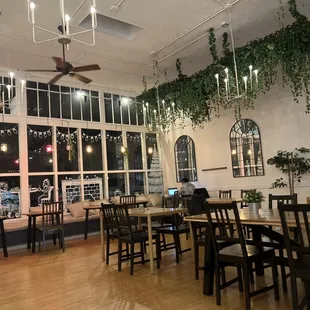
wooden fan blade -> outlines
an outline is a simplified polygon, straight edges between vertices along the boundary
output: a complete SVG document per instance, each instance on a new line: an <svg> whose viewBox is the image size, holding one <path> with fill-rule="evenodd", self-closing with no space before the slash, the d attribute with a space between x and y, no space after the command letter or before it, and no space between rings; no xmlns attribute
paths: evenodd
<svg viewBox="0 0 310 310"><path fill-rule="evenodd" d="M87 78L88 77L83 76L79 74L72 73L71 75L70 73L70 76L82 82L82 83L89 84L91 81L92 83L92 80Z"/></svg>
<svg viewBox="0 0 310 310"><path fill-rule="evenodd" d="M62 58L58 57L52 57L52 58L56 64L56 66L61 67L63 66L64 62Z"/></svg>
<svg viewBox="0 0 310 310"><path fill-rule="evenodd" d="M100 70L100 69L99 65L95 64L91 64L93 65L88 65L76 67L74 67L70 70L73 72L82 72L91 71Z"/></svg>
<svg viewBox="0 0 310 310"><path fill-rule="evenodd" d="M31 70L23 70L26 72L59 72L56 70L33 70L29 69Z"/></svg>
<svg viewBox="0 0 310 310"><path fill-rule="evenodd" d="M59 75L56 75L53 79L48 82L48 84L50 84L51 85L56 83L62 76L62 74L57 74Z"/></svg>

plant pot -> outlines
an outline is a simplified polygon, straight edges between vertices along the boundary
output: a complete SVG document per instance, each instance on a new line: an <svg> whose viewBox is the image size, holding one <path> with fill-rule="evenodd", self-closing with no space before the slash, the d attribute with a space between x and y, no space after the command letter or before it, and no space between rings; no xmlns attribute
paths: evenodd
<svg viewBox="0 0 310 310"><path fill-rule="evenodd" d="M260 208L261 210L261 202L257 202L255 203L248 203L249 210L254 212L258 212L259 210Z"/></svg>

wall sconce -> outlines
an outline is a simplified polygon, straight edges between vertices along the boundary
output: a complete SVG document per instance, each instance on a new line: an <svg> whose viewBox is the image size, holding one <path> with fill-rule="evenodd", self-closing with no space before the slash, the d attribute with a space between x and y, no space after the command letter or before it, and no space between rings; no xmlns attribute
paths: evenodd
<svg viewBox="0 0 310 310"><path fill-rule="evenodd" d="M8 148L7 144L1 144L0 149L2 152L7 152Z"/></svg>
<svg viewBox="0 0 310 310"><path fill-rule="evenodd" d="M88 153L92 153L92 147L89 145L87 145L86 148L86 152Z"/></svg>

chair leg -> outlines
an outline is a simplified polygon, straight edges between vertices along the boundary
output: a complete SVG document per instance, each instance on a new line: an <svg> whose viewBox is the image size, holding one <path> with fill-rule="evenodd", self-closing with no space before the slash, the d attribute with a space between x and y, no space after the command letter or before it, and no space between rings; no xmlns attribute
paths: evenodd
<svg viewBox="0 0 310 310"><path fill-rule="evenodd" d="M250 305L250 281L249 276L250 278L249 271L249 267L247 265L243 265L244 284L245 294L246 305L245 309L248 310L250 310L251 306Z"/></svg>
<svg viewBox="0 0 310 310"><path fill-rule="evenodd" d="M305 309L310 310L310 282L309 280L305 280L304 282L305 288L306 298L305 296L306 300L306 306L307 308Z"/></svg>
<svg viewBox="0 0 310 310"><path fill-rule="evenodd" d="M221 305L221 293L220 284L221 286L220 279L220 274L221 274L218 260L216 258L215 269L215 274L216 290L216 303L218 306Z"/></svg>
<svg viewBox="0 0 310 310"><path fill-rule="evenodd" d="M122 253L122 243L119 239L118 241L118 270L120 273L121 269L121 265ZM126 244L126 249L128 249L128 244ZM127 257L128 255L128 250L127 252Z"/></svg>
<svg viewBox="0 0 310 310"><path fill-rule="evenodd" d="M199 278L199 247L195 241L194 250L195 266L195 279L198 280Z"/></svg>
<svg viewBox="0 0 310 310"><path fill-rule="evenodd" d="M173 234L173 235L175 246L176 259L176 263L179 263L179 239L176 233Z"/></svg>
<svg viewBox="0 0 310 310"><path fill-rule="evenodd" d="M271 264L272 270L272 275L274 288L274 292L275 300L279 301L279 292L278 281L277 272L277 268L275 260L275 256Z"/></svg>
<svg viewBox="0 0 310 310"><path fill-rule="evenodd" d="M62 228L61 233L62 247L64 253L65 251L65 238L64 231Z"/></svg>
<svg viewBox="0 0 310 310"><path fill-rule="evenodd" d="M253 286L254 282L254 276L253 267L251 263L249 266L249 274L250 282Z"/></svg>
<svg viewBox="0 0 310 310"><path fill-rule="evenodd" d="M157 269L160 269L161 252L160 237L160 235L157 235L156 238L156 255L157 265Z"/></svg>
<svg viewBox="0 0 310 310"><path fill-rule="evenodd" d="M243 282L242 273L242 269L240 265L238 265L237 268L238 280L239 288L239 292L243 292Z"/></svg>
<svg viewBox="0 0 310 310"><path fill-rule="evenodd" d="M283 291L286 292L287 292L287 285L286 274L285 267L283 263L281 263L280 267L281 271L281 275ZM279 249L279 255L282 262L283 262L284 258L284 256L283 249Z"/></svg>
<svg viewBox="0 0 310 310"><path fill-rule="evenodd" d="M131 243L130 246L130 275L133 275L134 265L134 243Z"/></svg>
<svg viewBox="0 0 310 310"><path fill-rule="evenodd" d="M106 265L109 265L109 261L110 245L110 238L108 233L107 232L106 241Z"/></svg>
<svg viewBox="0 0 310 310"><path fill-rule="evenodd" d="M39 252L41 252L41 235L40 233L38 238L39 244Z"/></svg>
<svg viewBox="0 0 310 310"><path fill-rule="evenodd" d="M226 283L226 279L225 268L221 268L220 272L221 271L220 273L221 275L222 284L225 284Z"/></svg>
<svg viewBox="0 0 310 310"><path fill-rule="evenodd" d="M126 244L126 251L127 259L131 258L130 257L129 250L129 246L127 242Z"/></svg>
<svg viewBox="0 0 310 310"><path fill-rule="evenodd" d="M43 251L45 254L46 250L46 238L44 229L42 233L43 235Z"/></svg>
<svg viewBox="0 0 310 310"><path fill-rule="evenodd" d="M141 262L143 266L144 264L144 258L145 260L144 255L144 242L142 242L144 241L140 242L140 246L141 258Z"/></svg>
<svg viewBox="0 0 310 310"><path fill-rule="evenodd" d="M166 249L166 241L165 234L162 234L163 241L164 249Z"/></svg>
<svg viewBox="0 0 310 310"><path fill-rule="evenodd" d="M294 309L298 309L298 297L297 284L296 277L292 272L290 276L291 283L291 287L292 301L292 308Z"/></svg>

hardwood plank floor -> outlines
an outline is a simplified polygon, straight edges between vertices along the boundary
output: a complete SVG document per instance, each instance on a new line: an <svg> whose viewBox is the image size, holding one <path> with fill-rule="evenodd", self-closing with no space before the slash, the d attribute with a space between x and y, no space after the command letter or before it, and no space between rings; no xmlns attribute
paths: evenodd
<svg viewBox="0 0 310 310"><path fill-rule="evenodd" d="M202 279L197 282L194 278L194 266L191 252L183 253L179 266L175 262L174 251L164 252L161 269L152 276L149 272L149 264L135 266L134 275L130 277L128 265L124 263L122 272L117 271L117 256L112 257L108 267L100 259L100 241L98 237L93 237L88 240L68 241L66 252L64 253L50 245L47 254L37 253L32 255L26 251L10 252L8 260L0 256L0 310L31 310L35 309L46 310L62 309L67 310L122 309L222 309L228 310L244 309L243 294L238 292L238 283L222 291L222 306L217 308L214 296L210 297L202 295ZM275 303L273 291L255 297L252 302L252 310L283 309L291 309L290 298L290 292L284 295L280 287L280 301ZM258 284L270 283L271 277L267 270L267 277L258 279ZM227 279L235 275L235 269L230 269L227 274ZM183 246L189 246L189 241L183 240ZM304 293L300 284L300 295ZM116 250L116 243L111 244Z"/></svg>

